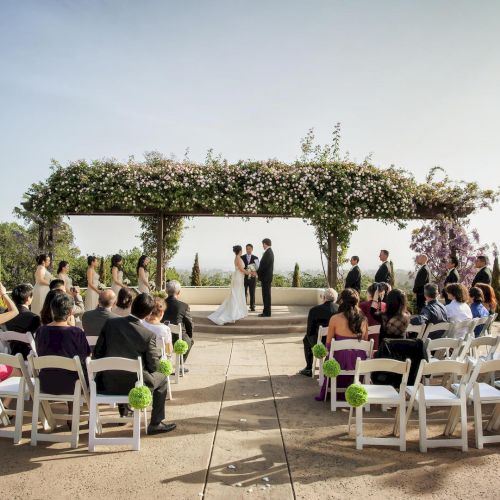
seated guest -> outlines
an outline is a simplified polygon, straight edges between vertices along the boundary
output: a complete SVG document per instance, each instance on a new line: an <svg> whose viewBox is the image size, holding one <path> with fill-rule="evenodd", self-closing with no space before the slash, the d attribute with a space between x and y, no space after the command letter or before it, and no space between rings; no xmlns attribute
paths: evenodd
<svg viewBox="0 0 500 500"><path fill-rule="evenodd" d="M317 343L318 332L320 327L324 327L328 326L331 317L338 312L338 305L335 303L338 295L336 291L332 288L324 289L323 298L323 304L312 307L309 312L308 317L306 334L303 339L305 361L307 366L298 373L310 377L312 373L313 356L312 351L313 346Z"/></svg>
<svg viewBox="0 0 500 500"><path fill-rule="evenodd" d="M166 305L164 300L156 297L154 307L151 313L146 319L144 323L145 327L163 340L165 344L166 354L170 354L173 352L172 335L169 327L161 322L166 309Z"/></svg>
<svg viewBox="0 0 500 500"><path fill-rule="evenodd" d="M472 287L479 283L483 283L486 284L491 285L492 281L492 271L487 267L489 262L488 257L484 255L481 255L476 258L475 265L478 271L472 283Z"/></svg>
<svg viewBox="0 0 500 500"><path fill-rule="evenodd" d="M131 289L125 287L121 287L118 293L116 304L112 308L112 312L117 315L121 317L125 317L131 314L131 306L134 299L134 295L132 293Z"/></svg>
<svg viewBox="0 0 500 500"><path fill-rule="evenodd" d="M451 302L445 306L447 311L449 321L453 323L460 322L468 319L472 319L472 314L471 309L467 302L468 296L467 290L465 286L457 283L458 284L449 284L446 288L446 295L450 298Z"/></svg>
<svg viewBox="0 0 500 500"><path fill-rule="evenodd" d="M33 287L29 284L22 284L15 287L12 291L12 298L19 311L19 315L4 324L7 330L22 333L30 333L34 335L41 323L39 316L31 312L29 308L32 300L33 292ZM21 353L25 360L31 351L30 345L20 342L10 341L11 355Z"/></svg>
<svg viewBox="0 0 500 500"><path fill-rule="evenodd" d="M20 313L16 305L8 295L6 290L2 283L0 283L0 298L6 305L8 309L4 312L0 313L0 325L5 323L16 317Z"/></svg>
<svg viewBox="0 0 500 500"><path fill-rule="evenodd" d="M359 302L359 295L354 289L345 289L340 293L338 313L332 316L329 323L326 347L329 351L332 340L336 341L350 339L356 339L359 341L368 339L368 324L366 318L358 306ZM366 359L366 351L353 349L334 352L333 356L338 362L343 370L354 370L357 358ZM353 376L337 376L337 388L346 388L353 382ZM327 380L326 378L319 396L315 399L323 402L327 386ZM344 393L342 392L336 396L340 400L344 397Z"/></svg>
<svg viewBox="0 0 500 500"><path fill-rule="evenodd" d="M449 321L446 307L437 300L438 292L438 287L434 284L428 284L424 286L424 293L426 304L422 309L419 314L410 318L410 324L414 325L435 324ZM439 331L437 332L433 332L429 337L433 339L441 337L444 333L444 331Z"/></svg>
<svg viewBox="0 0 500 500"><path fill-rule="evenodd" d="M489 310L489 314L495 314L497 310L497 302L495 292L491 285L485 284L483 283L479 283L475 286L482 291L484 298L484 303L483 301L484 306Z"/></svg>
<svg viewBox="0 0 500 500"><path fill-rule="evenodd" d="M379 339L380 346L386 338L404 338L406 329L409 323L410 317L407 307L407 297L403 290L393 289L386 295L386 309L383 313L377 308L372 308L372 316L380 318L381 325ZM376 292L373 303L376 305L378 292Z"/></svg>
<svg viewBox="0 0 500 500"><path fill-rule="evenodd" d="M152 390L153 396L153 405L150 423L148 427L148 434L153 434L175 430L176 424L164 424L166 398L168 391L168 378L158 371L160 355L156 342L156 336L144 326L143 320L151 314L155 304L153 297L145 293L137 295L132 304L131 313L128 317L110 319L105 323L94 350L94 358L119 357L133 359L142 358L144 384ZM115 394L127 394L135 385L137 378L134 374L121 371L107 371L102 373L98 381L100 390L106 393ZM120 404L120 412L125 415L126 409Z"/></svg>
<svg viewBox="0 0 500 500"><path fill-rule="evenodd" d="M473 318L477 318L488 317L490 314L488 310L484 305L484 297L483 293L481 289L477 287L472 287L469 292L469 294L471 301L470 307L472 314ZM482 331L485 325L479 325L474 329L475 337L478 337Z"/></svg>
<svg viewBox="0 0 500 500"><path fill-rule="evenodd" d="M368 326L374 326L380 324L380 317L375 317L371 314L371 310L374 297L375 294L378 290L378 283L372 283L367 289L367 300L360 303L359 306L366 318L368 322ZM377 297L379 304L379 310L383 313L386 309L386 304L383 300L385 292L384 290L381 290Z"/></svg>
<svg viewBox="0 0 500 500"><path fill-rule="evenodd" d="M359 256L352 256L350 260L352 267L347 275L345 283L345 288L351 288L355 290L359 293L361 292L361 272L359 266Z"/></svg>
<svg viewBox="0 0 500 500"><path fill-rule="evenodd" d="M50 282L49 289L52 290L60 290L64 292L69 294L73 299L75 304L73 310L72 316L79 320L85 311L84 302L81 296L79 287L72 287L68 293L65 281L62 279L54 279Z"/></svg>
<svg viewBox="0 0 500 500"><path fill-rule="evenodd" d="M167 308L161 322L168 322L175 325L182 325L183 328L182 339L188 343L189 348L183 359L186 360L194 342L193 335L193 324L189 305L179 300L179 298L181 291L181 286L179 282L175 280L172 280L166 283L166 289L168 296L166 300L166 306ZM172 335L172 340L174 344L178 339L178 335L174 332Z"/></svg>
<svg viewBox="0 0 500 500"><path fill-rule="evenodd" d="M51 303L55 296L66 293L62 290L57 288L49 291L45 298L40 314L41 324L46 325L52 322L53 320L51 308ZM73 315L71 314L68 319L69 323L69 326L75 326L75 321Z"/></svg>
<svg viewBox="0 0 500 500"><path fill-rule="evenodd" d="M90 354L90 348L83 330L77 327L68 325L74 306L74 301L71 296L58 290L50 302L50 308L53 320L48 324L44 324L38 329L35 342L38 356L44 356L51 355L71 358L78 356L81 362L83 373L87 378L86 359ZM78 378L77 373L53 368L40 370L40 383L42 391L53 394L73 394L75 382Z"/></svg>
<svg viewBox="0 0 500 500"><path fill-rule="evenodd" d="M98 299L98 305L96 309L85 312L82 317L83 330L87 336L99 336L106 321L111 318L117 318L119 316L112 312L112 308L116 300L116 296L113 290L109 289L100 292Z"/></svg>

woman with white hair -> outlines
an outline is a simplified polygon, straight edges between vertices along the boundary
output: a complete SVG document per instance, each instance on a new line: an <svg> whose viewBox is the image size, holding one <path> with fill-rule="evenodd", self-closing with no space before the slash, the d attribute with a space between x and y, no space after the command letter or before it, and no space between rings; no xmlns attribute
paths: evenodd
<svg viewBox="0 0 500 500"><path fill-rule="evenodd" d="M317 339L319 328L328 326L331 317L338 312L338 306L336 303L338 296L337 290L331 288L326 288L322 295L323 303L311 308L308 315L307 328L306 334L303 339L305 362L306 360L306 367L298 372L299 374L310 377L312 373L313 356L312 351L313 346L317 343ZM326 341L326 335L323 340Z"/></svg>

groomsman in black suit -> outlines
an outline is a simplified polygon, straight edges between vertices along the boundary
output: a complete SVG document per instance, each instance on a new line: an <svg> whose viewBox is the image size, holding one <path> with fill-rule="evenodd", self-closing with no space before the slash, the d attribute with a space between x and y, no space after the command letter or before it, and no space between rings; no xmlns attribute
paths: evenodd
<svg viewBox="0 0 500 500"><path fill-rule="evenodd" d="M249 276L245 275L244 279L245 295L246 298L249 293L250 299L250 310L255 312L255 293L257 280L257 276ZM257 256L253 255L253 245L250 243L246 245L246 254L242 255L241 258L244 264L246 270L250 264L254 264L257 270L259 266L259 260Z"/></svg>
<svg viewBox="0 0 500 500"><path fill-rule="evenodd" d="M391 268L390 264L388 260L389 255L389 251L384 249L380 251L379 258L382 263L379 268L375 276L374 281L378 283L382 283L382 282L391 284L393 282L393 278L391 274Z"/></svg>
<svg viewBox="0 0 500 500"><path fill-rule="evenodd" d="M446 265L448 270L448 273L444 281L443 291L442 289L441 296L445 299L445 303L448 304L451 302L448 298L447 293L446 295L445 289L448 284L456 283L460 283L460 276L457 268L459 264L457 256L451 255Z"/></svg>
<svg viewBox="0 0 500 500"><path fill-rule="evenodd" d="M473 288L477 283L481 283L491 285L492 281L492 271L487 267L488 263L488 257L486 256L482 255L477 257L475 263L475 267L479 269L472 283Z"/></svg>
<svg viewBox="0 0 500 500"><path fill-rule="evenodd" d="M419 314L425 304L424 288L426 284L430 283L430 273L429 269L427 265L428 260L428 256L424 254L417 256L416 260L417 264L421 266L416 275L413 290L416 296L416 302L417 314Z"/></svg>
<svg viewBox="0 0 500 500"><path fill-rule="evenodd" d="M361 272L359 266L359 256L352 256L350 260L352 267L348 274L346 278L345 284L345 288L350 288L356 290L359 294L361 290Z"/></svg>
<svg viewBox="0 0 500 500"><path fill-rule="evenodd" d="M270 238L265 238L262 242L264 251L257 273L259 279L261 283L263 303L264 306L263 313L258 316L265 317L271 317L271 289L273 277L274 259L274 255L271 246L272 244Z"/></svg>

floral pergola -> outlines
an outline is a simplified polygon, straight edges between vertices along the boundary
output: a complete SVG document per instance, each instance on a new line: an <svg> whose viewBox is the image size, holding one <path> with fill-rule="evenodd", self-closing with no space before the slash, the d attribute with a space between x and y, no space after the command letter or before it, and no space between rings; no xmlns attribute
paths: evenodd
<svg viewBox="0 0 500 500"><path fill-rule="evenodd" d="M490 207L498 194L492 190L481 190L476 183L455 183L446 178L437 182L431 174L426 183L420 184L407 172L393 168L381 169L367 163L359 164L348 162L302 163L285 164L276 160L260 161L241 161L231 165L226 161L209 160L206 164L169 160L158 154L148 154L142 163L132 159L125 163L114 160L76 161L64 167L54 162L51 175L45 182L33 184L26 193L22 204L26 212L43 228L48 228L63 216L86 215L101 215L158 216L157 287L163 283L163 249L161 237L165 218L171 216L219 216L300 218L315 227L319 242L328 262L328 280L332 286L336 286L339 251L348 244L350 235L360 219L372 219L404 227L407 220L444 218L451 219L465 218L481 207Z"/></svg>

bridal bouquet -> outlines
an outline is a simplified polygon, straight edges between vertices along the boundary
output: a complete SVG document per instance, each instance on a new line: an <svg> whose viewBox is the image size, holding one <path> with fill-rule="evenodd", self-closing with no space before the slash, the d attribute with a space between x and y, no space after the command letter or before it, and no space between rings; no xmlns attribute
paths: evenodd
<svg viewBox="0 0 500 500"><path fill-rule="evenodd" d="M104 290L106 289L106 285L104 283L100 282L99 281L97 286L98 290Z"/></svg>
<svg viewBox="0 0 500 500"><path fill-rule="evenodd" d="M257 269L256 270L256 265L254 264L250 264L247 266L247 270L251 272L252 273L256 273Z"/></svg>

